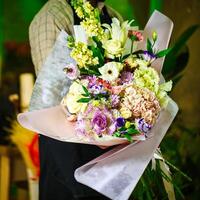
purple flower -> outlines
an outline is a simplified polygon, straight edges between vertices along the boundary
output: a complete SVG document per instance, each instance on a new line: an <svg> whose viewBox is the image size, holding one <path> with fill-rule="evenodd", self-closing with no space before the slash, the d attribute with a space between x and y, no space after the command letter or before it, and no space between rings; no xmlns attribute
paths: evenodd
<svg viewBox="0 0 200 200"><path fill-rule="evenodd" d="M73 80L77 78L80 74L80 72L77 66L71 63L72 64L70 64L63 69L63 70L66 74L69 79Z"/></svg>
<svg viewBox="0 0 200 200"><path fill-rule="evenodd" d="M120 99L118 95L111 95L111 106L114 108L118 106L120 102Z"/></svg>
<svg viewBox="0 0 200 200"><path fill-rule="evenodd" d="M95 76L87 76L88 82L89 80L88 87L90 88L95 85L97 84L97 77Z"/></svg>
<svg viewBox="0 0 200 200"><path fill-rule="evenodd" d="M96 94L105 93L104 89L102 85L93 85L89 87L89 90L92 94Z"/></svg>
<svg viewBox="0 0 200 200"><path fill-rule="evenodd" d="M139 130L140 131L146 134L147 133L149 132L152 127L153 126L145 122L146 121L142 118L136 120L137 127Z"/></svg>
<svg viewBox="0 0 200 200"><path fill-rule="evenodd" d="M102 134L100 133L104 132L107 127L107 117L103 112L99 111L97 111L96 113L95 111L93 118L91 122L94 129L97 134Z"/></svg>
<svg viewBox="0 0 200 200"><path fill-rule="evenodd" d="M89 138L93 137L94 134L97 134L98 136L107 135L112 135L116 130L116 123L114 118L110 110L103 106L104 107L96 107L89 103L89 104L85 112L81 113L79 113L76 124L76 131L78 135L81 135Z"/></svg>
<svg viewBox="0 0 200 200"><path fill-rule="evenodd" d="M156 55L152 53L151 53L148 51L144 51L142 55L142 58L147 61L149 62L153 62L156 58Z"/></svg>
<svg viewBox="0 0 200 200"><path fill-rule="evenodd" d="M129 83L133 81L133 74L130 72L124 71L123 73L122 71L121 78L121 82L122 84L127 83Z"/></svg>
<svg viewBox="0 0 200 200"><path fill-rule="evenodd" d="M85 131L86 125L84 119L79 116L78 115L78 119L77 120L75 129L77 134L81 136L82 134L82 136L85 135L86 135L86 129Z"/></svg>
<svg viewBox="0 0 200 200"><path fill-rule="evenodd" d="M125 125L125 119L123 117L119 117L116 119L116 123L117 127L121 127Z"/></svg>

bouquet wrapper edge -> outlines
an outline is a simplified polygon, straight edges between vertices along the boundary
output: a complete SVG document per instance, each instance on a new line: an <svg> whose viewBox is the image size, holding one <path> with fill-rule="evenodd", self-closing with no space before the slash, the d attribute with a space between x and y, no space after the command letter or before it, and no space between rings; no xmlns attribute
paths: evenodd
<svg viewBox="0 0 200 200"><path fill-rule="evenodd" d="M77 181L90 187L108 197L115 200L124 200L128 199L148 164L153 157L153 155L167 131L176 115L178 111L178 107L176 103L172 100L170 100L167 109L161 113L161 118L159 122L155 126L153 130L154 136L144 141L139 142L131 144L125 147L121 145L121 149L118 148L114 154L110 156L108 152L102 155L99 160L97 157L95 160L90 162L79 168L75 172L75 177Z"/></svg>

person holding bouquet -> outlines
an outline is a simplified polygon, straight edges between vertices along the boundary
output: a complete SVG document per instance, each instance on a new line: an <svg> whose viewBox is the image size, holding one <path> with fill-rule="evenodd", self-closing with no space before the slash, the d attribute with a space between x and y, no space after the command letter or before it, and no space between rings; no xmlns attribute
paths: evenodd
<svg viewBox="0 0 200 200"><path fill-rule="evenodd" d="M76 182L74 175L74 170L77 168L107 151L98 147L99 146L62 142L40 135L39 139L40 161L40 169L41 171L39 185L39 199L42 200L62 200L85 199L89 200L92 199L98 200L99 199L108 199L88 187ZM65 30L68 34L73 35L73 25L80 25L80 20L72 6L70 1L62 0L49 0L35 16L29 28L29 36L32 58L35 70L37 76L45 60L52 49L57 37L61 30ZM104 23L111 24L111 17L116 17L122 21L121 16L114 10L110 7L104 5L104 0L90 0L91 5L100 9L101 13L101 22Z"/></svg>

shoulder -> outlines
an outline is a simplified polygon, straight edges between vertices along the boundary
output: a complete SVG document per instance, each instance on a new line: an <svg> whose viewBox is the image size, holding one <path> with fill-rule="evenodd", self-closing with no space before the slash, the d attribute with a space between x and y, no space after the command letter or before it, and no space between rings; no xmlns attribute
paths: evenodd
<svg viewBox="0 0 200 200"><path fill-rule="evenodd" d="M54 23L62 23L62 25L66 25L66 26L73 22L73 12L70 5L68 4L66 0L49 0L39 11L35 16L32 21L29 27L29 30L33 29L34 30L37 25L38 27L38 24L44 23L44 19L48 19L54 21Z"/></svg>

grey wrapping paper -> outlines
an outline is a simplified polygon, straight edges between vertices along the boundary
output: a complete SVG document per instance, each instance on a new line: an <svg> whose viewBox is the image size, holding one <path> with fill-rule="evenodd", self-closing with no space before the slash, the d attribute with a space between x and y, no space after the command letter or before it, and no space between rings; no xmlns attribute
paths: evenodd
<svg viewBox="0 0 200 200"><path fill-rule="evenodd" d="M71 82L66 76L63 71L63 68L67 66L66 65L70 63L74 63L74 61L70 56L70 50L67 46L67 38L68 34L64 31L61 31L59 35L51 52L44 63L39 73L35 83L30 103L29 110L29 111L38 110L45 108L47 108L58 105L61 101L64 96L67 92Z"/></svg>

